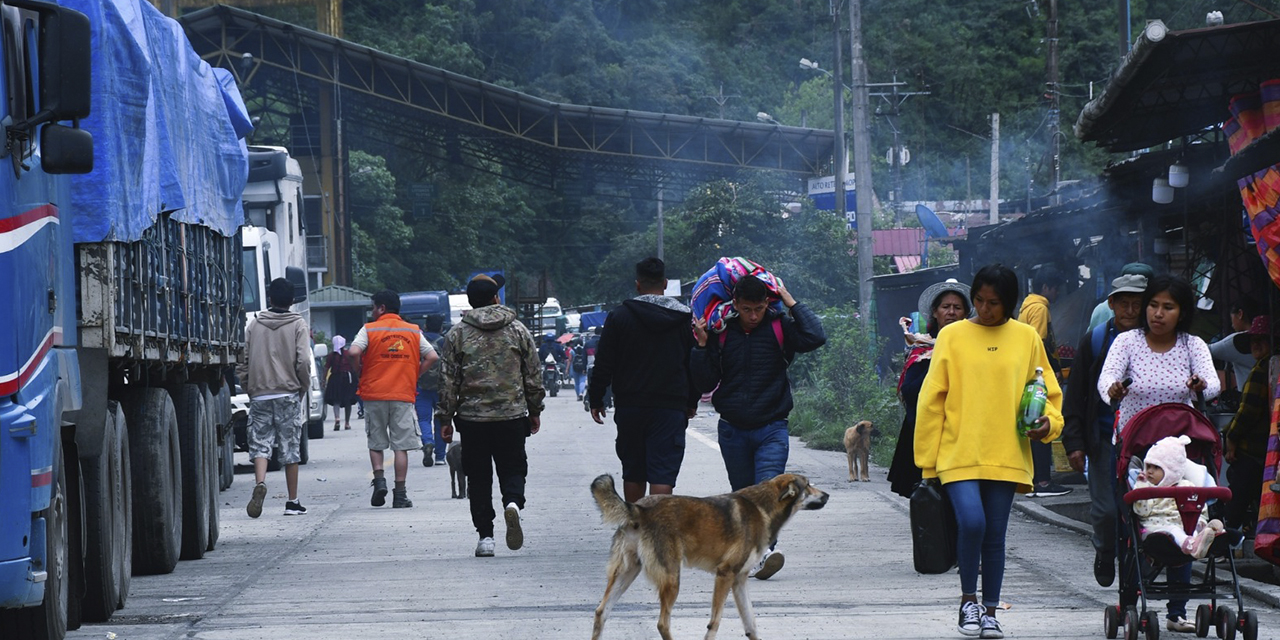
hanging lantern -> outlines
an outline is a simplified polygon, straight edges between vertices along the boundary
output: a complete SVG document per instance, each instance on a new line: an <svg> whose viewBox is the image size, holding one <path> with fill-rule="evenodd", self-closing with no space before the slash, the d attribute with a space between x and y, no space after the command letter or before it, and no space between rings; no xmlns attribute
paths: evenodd
<svg viewBox="0 0 1280 640"><path fill-rule="evenodd" d="M1174 193L1173 189L1166 178L1154 178L1152 190L1152 201L1159 204L1167 204L1173 202Z"/></svg>
<svg viewBox="0 0 1280 640"><path fill-rule="evenodd" d="M1168 186L1175 188L1184 188L1188 186L1189 182L1189 172L1188 167L1179 161L1169 167Z"/></svg>

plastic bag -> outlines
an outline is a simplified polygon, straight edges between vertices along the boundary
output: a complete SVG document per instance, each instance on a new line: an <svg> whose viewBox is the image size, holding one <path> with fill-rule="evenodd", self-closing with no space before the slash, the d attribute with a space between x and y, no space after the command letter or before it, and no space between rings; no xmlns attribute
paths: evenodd
<svg viewBox="0 0 1280 640"><path fill-rule="evenodd" d="M937 574L946 573L956 566L956 535L957 527L954 513L948 497L937 480L932 478L923 480L916 486L910 498L910 518L912 538L914 568L919 574Z"/></svg>

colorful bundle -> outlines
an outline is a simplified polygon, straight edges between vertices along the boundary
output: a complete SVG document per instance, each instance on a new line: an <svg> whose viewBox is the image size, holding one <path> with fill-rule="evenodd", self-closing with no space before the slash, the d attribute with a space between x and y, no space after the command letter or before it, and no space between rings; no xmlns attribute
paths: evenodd
<svg viewBox="0 0 1280 640"><path fill-rule="evenodd" d="M735 258L721 257L715 266L697 280L692 295L692 307L696 315L706 320L708 332L719 333L724 331L728 320L738 315L732 304L734 285L743 277L751 276L760 279L770 291L770 307L778 313L782 313L782 306L778 292L777 281L773 274L752 261L741 257Z"/></svg>

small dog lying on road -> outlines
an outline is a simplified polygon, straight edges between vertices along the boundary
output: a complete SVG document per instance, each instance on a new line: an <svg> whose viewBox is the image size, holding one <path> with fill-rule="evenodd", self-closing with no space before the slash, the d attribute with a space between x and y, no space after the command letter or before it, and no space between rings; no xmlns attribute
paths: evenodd
<svg viewBox="0 0 1280 640"><path fill-rule="evenodd" d="M843 442L847 454L849 473L849 482L853 482L858 480L870 482L868 463L872 436L878 434L871 422L863 420L845 430ZM859 479L858 467L861 463L861 473Z"/></svg>
<svg viewBox="0 0 1280 640"><path fill-rule="evenodd" d="M642 569L657 588L661 605L658 630L664 640L671 640L670 615L678 593L682 563L716 575L711 618L705 639L715 638L725 602L731 589L748 639L758 640L752 606L746 586L750 569L758 562L789 518L798 511L823 508L829 495L811 486L804 476L784 474L733 493L703 498L666 495L648 496L631 505L618 496L612 475L600 475L590 486L605 523L616 525L607 571L608 579L603 599L596 609L592 639L599 640L608 614Z"/></svg>
<svg viewBox="0 0 1280 640"><path fill-rule="evenodd" d="M467 498L467 493L466 478L462 466L462 442L455 442L450 444L446 453L446 460L448 464L451 482L451 496L455 499L462 499Z"/></svg>

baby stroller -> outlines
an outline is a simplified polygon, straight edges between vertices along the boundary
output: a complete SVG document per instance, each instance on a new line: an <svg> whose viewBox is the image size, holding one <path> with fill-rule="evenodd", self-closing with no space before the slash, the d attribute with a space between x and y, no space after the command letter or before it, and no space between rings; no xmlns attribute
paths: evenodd
<svg viewBox="0 0 1280 640"><path fill-rule="evenodd" d="M1140 525L1132 509L1134 501L1158 498L1174 498L1188 534L1193 534L1203 508L1212 501L1226 502L1232 495L1228 488L1212 486L1223 462L1220 436L1215 426L1199 411L1189 405L1169 403L1147 408L1133 417L1123 431L1123 437L1117 444L1116 486L1119 510L1117 525L1117 556L1119 563L1119 605L1107 607L1103 615L1106 638L1116 638L1122 624L1125 640L1137 640L1140 630L1148 640L1159 639L1161 620L1159 612L1148 609L1148 600L1209 599L1209 604L1198 605L1195 615L1196 636L1206 637L1212 625L1220 639L1232 640L1240 630L1245 640L1257 639L1258 622L1256 612L1244 610L1232 549L1240 544L1243 537L1238 531L1228 531L1218 536L1209 548L1202 580L1181 584L1157 580L1164 568L1182 566L1195 561L1167 534L1153 533L1144 541L1140 536ZM1204 486L1152 487L1129 490L1147 450L1163 437L1185 435L1192 440L1186 447L1187 459L1206 467ZM1217 604L1221 600L1234 599L1241 610L1238 615L1231 607ZM1229 577L1219 577L1218 560L1225 560Z"/></svg>

